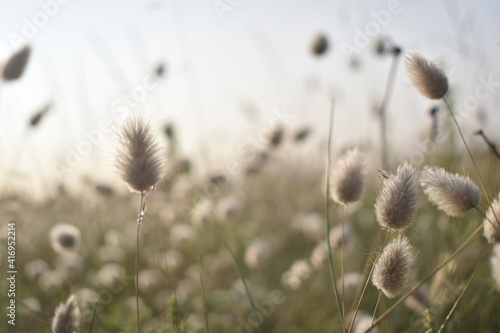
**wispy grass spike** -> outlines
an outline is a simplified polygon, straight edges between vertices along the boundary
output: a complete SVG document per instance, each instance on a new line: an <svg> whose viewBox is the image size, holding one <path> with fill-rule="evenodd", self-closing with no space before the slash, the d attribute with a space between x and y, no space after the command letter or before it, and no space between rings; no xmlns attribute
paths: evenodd
<svg viewBox="0 0 500 333"><path fill-rule="evenodd" d="M52 321L52 333L74 333L79 331L80 312L74 295L71 295L65 303L61 303L55 310L55 315Z"/></svg>

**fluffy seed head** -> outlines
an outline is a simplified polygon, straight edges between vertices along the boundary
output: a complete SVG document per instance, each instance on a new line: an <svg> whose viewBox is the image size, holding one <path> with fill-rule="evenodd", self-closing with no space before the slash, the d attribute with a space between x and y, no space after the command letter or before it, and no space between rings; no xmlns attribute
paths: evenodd
<svg viewBox="0 0 500 333"><path fill-rule="evenodd" d="M468 178L455 174L448 173L444 169L436 167L425 167L421 173L420 182L428 199L440 209L450 216L461 216L471 209L477 207L481 200L481 192L477 186Z"/></svg>
<svg viewBox="0 0 500 333"><path fill-rule="evenodd" d="M55 315L52 321L52 333L71 333L78 332L79 326L80 316L80 312L74 295L71 295L65 303L61 303L55 310Z"/></svg>
<svg viewBox="0 0 500 333"><path fill-rule="evenodd" d="M483 222L483 233L485 237L490 244L500 243L500 194L493 202L491 206L486 213L486 216Z"/></svg>
<svg viewBox="0 0 500 333"><path fill-rule="evenodd" d="M399 295L406 288L412 270L414 265L414 258L411 252L411 246L407 238L403 237L395 240L385 247L383 251L375 265L372 280L373 284L379 289L389 298L393 298Z"/></svg>
<svg viewBox="0 0 500 333"><path fill-rule="evenodd" d="M415 169L408 163L406 162L399 166L395 175L390 175L383 183L383 188L377 199L375 206L375 210L378 221L382 227L388 228L396 230L403 229L409 226L414 221L418 198L418 189Z"/></svg>
<svg viewBox="0 0 500 333"><path fill-rule="evenodd" d="M29 46L25 46L12 55L5 63L2 67L2 77L4 81L16 80L21 77L25 69L29 59L31 53L31 49Z"/></svg>
<svg viewBox="0 0 500 333"><path fill-rule="evenodd" d="M422 95L430 99L440 99L448 92L448 81L446 76L442 70L437 67L434 63L428 61L418 53L411 53L406 58L406 66L412 82Z"/></svg>
<svg viewBox="0 0 500 333"><path fill-rule="evenodd" d="M129 117L125 123L120 136L121 145L116 156L116 164L122 179L127 183L131 190L139 192L147 192L153 189L163 177L165 172L165 164L164 153L160 145L155 137L151 126L141 117Z"/></svg>
<svg viewBox="0 0 500 333"><path fill-rule="evenodd" d="M364 175L365 173L365 165L364 160L356 148L347 152L345 156L340 160L335 170L333 170L330 184L333 200L341 204L347 205L346 204L358 201L361 197L363 193L365 185Z"/></svg>

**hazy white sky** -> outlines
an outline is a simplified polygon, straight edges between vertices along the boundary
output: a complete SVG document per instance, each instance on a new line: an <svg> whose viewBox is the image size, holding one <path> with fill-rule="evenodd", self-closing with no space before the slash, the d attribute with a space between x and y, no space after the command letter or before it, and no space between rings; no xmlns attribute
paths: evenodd
<svg viewBox="0 0 500 333"><path fill-rule="evenodd" d="M377 123L369 107L381 98L390 65L390 58L374 58L372 50L373 30L390 37L406 51L418 51L444 67L458 96L469 96L488 74L500 78L497 61L499 54L500 2L493 0L354 1L226 0L215 1L145 0L98 1L94 0L38 0L0 1L0 59L6 59L18 46L16 41L21 40L33 46L33 54L24 76L18 81L2 85L0 99L0 146L3 174L20 158L26 172L41 169L55 178L52 167L55 160L66 165L68 156L86 138L84 133L97 129L104 118L119 122L118 112L138 109L150 116L159 127L168 120L177 124L183 150L188 154L196 154L201 140L211 151L212 158L233 150L268 126L277 109L295 115L288 127L295 128L307 123L316 127L318 136L325 132L331 97L336 96L336 134L339 144L376 142ZM426 110L431 104L415 92L401 63L389 112L391 129L398 142L412 141L428 124ZM82 157L75 170L109 170L113 134L104 133L103 142L91 146L92 153ZM321 59L311 57L309 49L312 38L319 32L325 33L333 45L329 53ZM25 130L29 117L50 100L54 107L40 126L27 137ZM354 73L348 66L350 58L343 52L348 44L357 48L362 67ZM481 102L481 107L493 115L499 95L495 90L489 98ZM163 61L167 68L165 78L150 82L153 67ZM468 121L471 126L479 126L475 118ZM367 34L365 45L360 34Z"/></svg>

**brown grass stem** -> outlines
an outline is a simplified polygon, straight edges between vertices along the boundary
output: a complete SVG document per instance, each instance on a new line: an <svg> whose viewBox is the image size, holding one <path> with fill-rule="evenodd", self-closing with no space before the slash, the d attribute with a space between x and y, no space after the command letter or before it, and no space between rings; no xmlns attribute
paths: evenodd
<svg viewBox="0 0 500 333"><path fill-rule="evenodd" d="M392 53L393 57L388 79L386 85L384 95L380 105L379 111L379 115L381 124L381 149L382 165L384 170L388 170L388 161L389 159L387 135L387 122L386 109L393 91L394 84L396 77L397 70L399 59L401 52Z"/></svg>

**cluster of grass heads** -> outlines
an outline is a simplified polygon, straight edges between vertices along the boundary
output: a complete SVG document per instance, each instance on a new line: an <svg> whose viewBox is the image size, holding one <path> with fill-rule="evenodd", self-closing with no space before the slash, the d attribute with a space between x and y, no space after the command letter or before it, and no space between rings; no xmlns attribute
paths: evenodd
<svg viewBox="0 0 500 333"><path fill-rule="evenodd" d="M498 223L499 203L494 201L500 184L496 170L500 162L490 152L470 152L446 95L448 88L447 78L441 70L421 56L413 54L407 58L407 67L414 84L423 95L431 99L442 99L463 141L438 143L428 149L425 164L391 160L384 118L381 127L383 171L358 148L333 156L334 134L331 128L327 151L323 140L293 133L284 127L277 128L269 138L268 146L254 156L255 160L241 159L238 173L217 172L204 179L197 178L187 162L162 150L147 123L141 119L129 121L124 128L117 161L120 176L138 196L122 193L103 185L89 187L77 196L62 190L55 197L43 203L28 202L16 196L1 197L0 211L5 221L17 221L17 324L14 328L4 320L0 321L0 331L8 332L198 332L369 332L409 332L494 332L500 330L500 318L495 314L499 307L500 259ZM313 55L321 56L329 49L325 36L319 36L313 46ZM402 51L399 47L388 47L396 62ZM380 116L385 118L388 99L383 101ZM173 132L170 125L165 137L172 140ZM170 171L165 170L165 158Z"/></svg>

